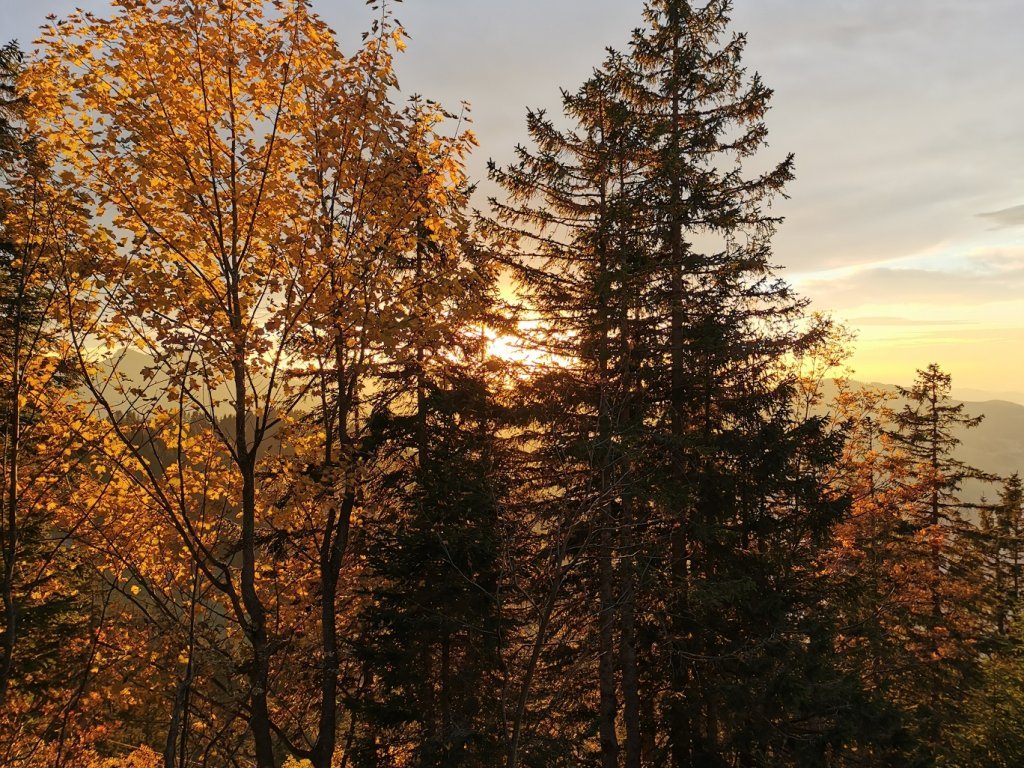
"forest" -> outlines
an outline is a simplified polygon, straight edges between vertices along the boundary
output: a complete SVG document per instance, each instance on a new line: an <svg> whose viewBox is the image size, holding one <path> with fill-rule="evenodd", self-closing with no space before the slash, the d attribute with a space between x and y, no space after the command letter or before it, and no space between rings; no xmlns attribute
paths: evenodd
<svg viewBox="0 0 1024 768"><path fill-rule="evenodd" d="M622 51L609 48L583 84L563 84L561 114L528 111L514 162L489 164L490 199L481 198L465 167L477 144L467 110L402 92L397 73L408 38L393 1L370 0L375 21L349 53L307 0L113 0L105 17L79 11L50 22L31 56L13 42L0 49L0 592L0 765L10 768L505 768L1011 767L1024 765L1024 490L1017 474L1005 478L961 460L960 441L981 419L952 397L952 376L938 363L907 374L908 387L858 386L846 368L855 334L793 290L772 247L795 156L766 151L772 89L743 64L746 36L732 27L730 0L637 0L637 28Z"/></svg>

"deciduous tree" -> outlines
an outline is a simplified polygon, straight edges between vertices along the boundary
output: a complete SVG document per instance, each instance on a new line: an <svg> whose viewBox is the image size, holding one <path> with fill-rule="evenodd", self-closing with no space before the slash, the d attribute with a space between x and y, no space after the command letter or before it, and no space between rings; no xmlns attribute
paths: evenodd
<svg viewBox="0 0 1024 768"><path fill-rule="evenodd" d="M32 68L34 118L59 157L66 183L80 189L97 228L109 230L117 247L83 254L72 269L90 278L69 297L77 320L72 329L91 396L103 411L109 429L106 468L138 491L155 546L175 552L160 586L183 640L180 690L170 707L167 758L185 760L189 713L197 700L194 626L221 634L220 722L227 733L239 717L247 721L252 755L260 768L278 765L282 753L331 766L339 732L340 612L351 606L343 575L355 507L361 503L373 413L409 392L388 378L412 334L458 333L457 297L486 284L487 274L453 253L426 274L408 268L420 234L444 245L459 237L460 225L447 216L464 185L460 162L473 137L463 130L448 139L439 127L447 115L435 106L396 108L392 57L404 37L385 7L356 57L342 56L329 29L303 3L223 2L117 3L109 20L76 13L44 35L44 55ZM309 676L287 671L302 656L313 665ZM128 349L143 352L149 359L132 372ZM103 368L91 365L99 348L109 355Z"/></svg>

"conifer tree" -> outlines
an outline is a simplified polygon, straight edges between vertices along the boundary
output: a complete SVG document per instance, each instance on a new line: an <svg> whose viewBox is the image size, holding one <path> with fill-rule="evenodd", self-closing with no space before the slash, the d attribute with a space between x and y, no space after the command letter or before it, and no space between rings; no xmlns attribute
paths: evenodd
<svg viewBox="0 0 1024 768"><path fill-rule="evenodd" d="M1024 657L1021 650L1024 646L1019 621L1008 626L1003 647L1000 652L987 655L982 659L980 684L966 691L955 717L944 723L946 739L950 744L948 751L940 755L936 764L945 768L959 768L963 766L977 766L985 768L1011 768L1024 762Z"/></svg>
<svg viewBox="0 0 1024 768"><path fill-rule="evenodd" d="M1024 492L1019 474L1015 473L1004 481L998 500L995 504L982 506L979 512L979 546L986 578L985 582L986 602L992 613L991 622L997 636L1005 638L1020 609L1024 538Z"/></svg>
<svg viewBox="0 0 1024 768"><path fill-rule="evenodd" d="M652 534L671 544L657 559L657 589L667 621L655 633L661 658L649 668L670 670L666 680L652 674L649 689L670 691L658 704L672 766L688 766L727 758L749 763L758 753L784 761L825 748L834 722L822 715L820 730L811 735L790 724L832 705L814 698L826 687L810 686L802 697L758 697L759 686L788 688L786 666L829 680L828 643L804 645L797 639L806 632L822 640L830 634L827 615L808 621L821 594L808 568L841 508L824 497L815 475L837 459L838 437L825 435L819 419L801 417L793 408L793 383L782 362L814 341L818 329L800 323L805 304L773 271L771 241L779 219L766 210L792 177L792 155L756 173L747 169L766 149L765 117L772 92L741 66L745 36L728 32L731 3L648 2L645 28L636 32L629 48L634 77L628 104L638 122L648 128L642 139L650 158L643 185L651 265L645 307L654 319L649 347L655 352L645 390L661 409L661 443L667 446ZM641 763L634 745L626 765Z"/></svg>
<svg viewBox="0 0 1024 768"><path fill-rule="evenodd" d="M532 389L543 402L538 450L558 469L549 490L562 500L550 510L562 520L549 523L552 530L563 530L581 517L586 518L593 571L582 576L600 608L588 620L592 656L597 658L597 750L604 768L617 765L620 668L630 665L629 633L623 636L620 624L633 608L628 572L634 555L628 541L635 501L629 464L630 442L642 417L635 398L637 333L633 322L639 311L642 252L636 242L637 130L619 96L624 61L615 53L576 93L563 92L563 112L575 125L563 131L542 110L528 113L527 128L536 148L517 147L518 162L507 168L491 167L492 178L508 192L508 202L492 201L496 215L489 232L509 250L519 249L510 259L528 294L544 350L568 362L541 371Z"/></svg>
<svg viewBox="0 0 1024 768"><path fill-rule="evenodd" d="M357 765L407 764L427 768L496 765L503 741L498 699L490 694L499 686L498 541L502 468L495 434L500 416L481 377L457 371L450 363L442 380L430 380L418 410L408 416L394 415L387 430L390 454L375 488L365 538L368 598L357 656L373 674L374 683L356 704L360 725L354 754Z"/></svg>
<svg viewBox="0 0 1024 768"><path fill-rule="evenodd" d="M841 665L860 680L862 700L847 716L854 726L850 741L856 749L845 752L842 765L917 765L923 756L914 730L915 708L921 696L921 674L928 660L927 634L919 633L922 600L931 570L922 558L920 541L906 519L906 488L914 466L892 441L891 404L896 395L889 389L868 387L856 389L843 385L831 407L836 419L845 424L846 438L843 456L835 476L828 481L834 492L849 497L851 508L836 530L831 550L822 560L830 581L829 607L838 615L840 627L835 649Z"/></svg>
<svg viewBox="0 0 1024 768"><path fill-rule="evenodd" d="M937 622L954 606L946 606L941 587L946 577L963 575L961 568L969 567L967 550L972 524L966 514L972 507L961 497L962 485L966 479L992 479L980 470L965 464L955 456L960 442L958 431L976 427L983 419L964 414L964 405L951 400L951 377L935 363L917 372L914 384L910 388L898 387L898 394L908 401L893 416L894 429L890 433L892 440L914 465L911 477L903 484L909 506L905 513L916 532L928 541L930 566L933 572L934 586L931 590L931 611Z"/></svg>
<svg viewBox="0 0 1024 768"><path fill-rule="evenodd" d="M504 738L496 699L480 694L497 686L499 665L498 536L505 473L503 444L497 435L503 419L493 391L495 372L487 359L483 324L489 320L493 277L487 258L469 233L465 209L470 191L461 161L472 139L465 133L446 139L435 132L442 118L455 118L432 105L414 104L407 167L412 191L426 187L411 208L409 250L398 257L395 272L407 291L403 308L384 352L378 387L389 396L377 398L371 422L380 444L368 495L362 547L367 566L362 631L354 653L374 682L352 700L359 723L354 740L354 764L371 766L407 761L421 767L493 765Z"/></svg>
<svg viewBox="0 0 1024 768"><path fill-rule="evenodd" d="M901 478L901 515L908 528L913 548L902 554L907 563L918 566L918 578L907 635L919 658L916 688L903 706L912 707L920 749L939 755L950 746L943 736L943 724L955 716L963 693L977 678L977 643L982 631L981 569L977 559L976 528L972 519L976 505L968 504L960 494L965 479L991 480L990 476L956 458L960 430L976 427L982 419L966 414L964 405L951 400L951 376L934 363L917 373L913 386L897 388L905 404L892 415L893 428L888 435L910 464L906 477Z"/></svg>
<svg viewBox="0 0 1024 768"><path fill-rule="evenodd" d="M828 502L815 482L815 469L835 461L838 441L823 434L819 420L797 418L783 359L814 338L799 325L804 304L772 273L770 240L777 221L763 209L792 175L789 157L763 174L744 175L742 163L763 148L769 90L739 67L743 36L722 40L728 20L727 2L695 8L684 2L651 2L626 55L614 54L577 95L565 96L566 113L575 126L562 132L542 115L529 115L535 154L520 148L520 164L494 175L512 194L512 203L497 207L499 218L535 244L519 261L542 320L560 323L577 378L560 389L582 418L570 433L583 484L590 483L606 518L595 522L598 596L599 730L602 765L636 766L670 760L676 765L797 750L804 740L823 750L829 727L811 739L782 725L801 711L823 705L813 694L798 701L759 698L756 683L783 685L787 664L772 664L772 654L829 676L827 642L806 647L798 638L808 631L826 637L827 618L812 628L810 608L821 596L814 578L802 578L840 506ZM765 638L785 636L767 653Z"/></svg>

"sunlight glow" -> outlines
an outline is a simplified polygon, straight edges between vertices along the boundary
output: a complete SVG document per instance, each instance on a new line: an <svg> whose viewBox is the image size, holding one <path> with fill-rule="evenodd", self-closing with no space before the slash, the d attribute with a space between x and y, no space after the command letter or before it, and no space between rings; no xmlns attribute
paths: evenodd
<svg viewBox="0 0 1024 768"><path fill-rule="evenodd" d="M526 369L535 369L543 366L564 365L565 361L555 357L545 350L530 343L528 323L520 323L521 334L515 334L501 333L489 328L484 329L484 334L487 340L487 356L508 362Z"/></svg>

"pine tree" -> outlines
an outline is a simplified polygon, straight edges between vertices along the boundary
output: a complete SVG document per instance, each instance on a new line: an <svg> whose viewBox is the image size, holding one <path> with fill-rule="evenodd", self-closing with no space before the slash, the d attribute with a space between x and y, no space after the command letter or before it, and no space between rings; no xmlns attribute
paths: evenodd
<svg viewBox="0 0 1024 768"><path fill-rule="evenodd" d="M892 441L891 404L896 394L883 388L852 389L843 385L831 407L837 420L845 425L846 441L838 472L829 482L835 493L847 496L851 503L850 512L838 526L831 550L821 562L829 574L831 608L838 613L840 628L835 649L841 665L860 681L861 702L849 715L853 748L843 753L841 765L922 765L932 758L923 752L914 728L916 707L921 700L921 676L929 661L928 635L919 631L930 570L915 532L906 520L906 491L914 466Z"/></svg>
<svg viewBox="0 0 1024 768"><path fill-rule="evenodd" d="M979 512L979 545L986 577L985 591L987 598L986 603L992 612L991 621L997 637L1005 637L1019 612L1024 560L1024 491L1019 474L1015 473L1004 481L998 500L995 504L982 506Z"/></svg>
<svg viewBox="0 0 1024 768"><path fill-rule="evenodd" d="M954 606L946 606L940 586L946 577L956 577L965 557L965 547L972 525L965 515L972 507L961 498L962 485L966 479L991 479L987 474L956 459L956 450L960 443L958 431L976 427L984 418L965 415L963 404L951 401L951 376L932 364L918 372L914 383L910 388L898 387L898 394L907 401L893 417L894 427L889 436L914 465L912 475L904 489L908 496L908 521L917 533L929 540L930 553L929 558L935 585L931 592L931 611L937 622Z"/></svg>
<svg viewBox="0 0 1024 768"><path fill-rule="evenodd" d="M401 764L431 768L495 766L501 753L503 736L495 692L500 678L498 591L499 573L498 540L502 474L500 445L495 435L500 416L482 378L448 367L443 380L429 381L419 408L409 416L394 415L387 430L392 458L375 488L365 541L368 601L362 620L365 629L356 654L373 674L373 684L356 704L360 725L355 764L371 766Z"/></svg>
<svg viewBox="0 0 1024 768"><path fill-rule="evenodd" d="M65 727L72 717L87 722L80 704L90 673L85 651L90 641L95 575L78 550L68 545L73 522L63 511L80 474L83 439L69 426L81 412L73 403L75 383L61 336L60 296L65 256L76 246L77 202L74 190L61 190L55 185L51 158L32 133L24 114L28 101L17 85L25 63L16 45L0 47L0 433L0 591L3 611L0 615L0 762L14 766L70 758L84 734L68 734Z"/></svg>

